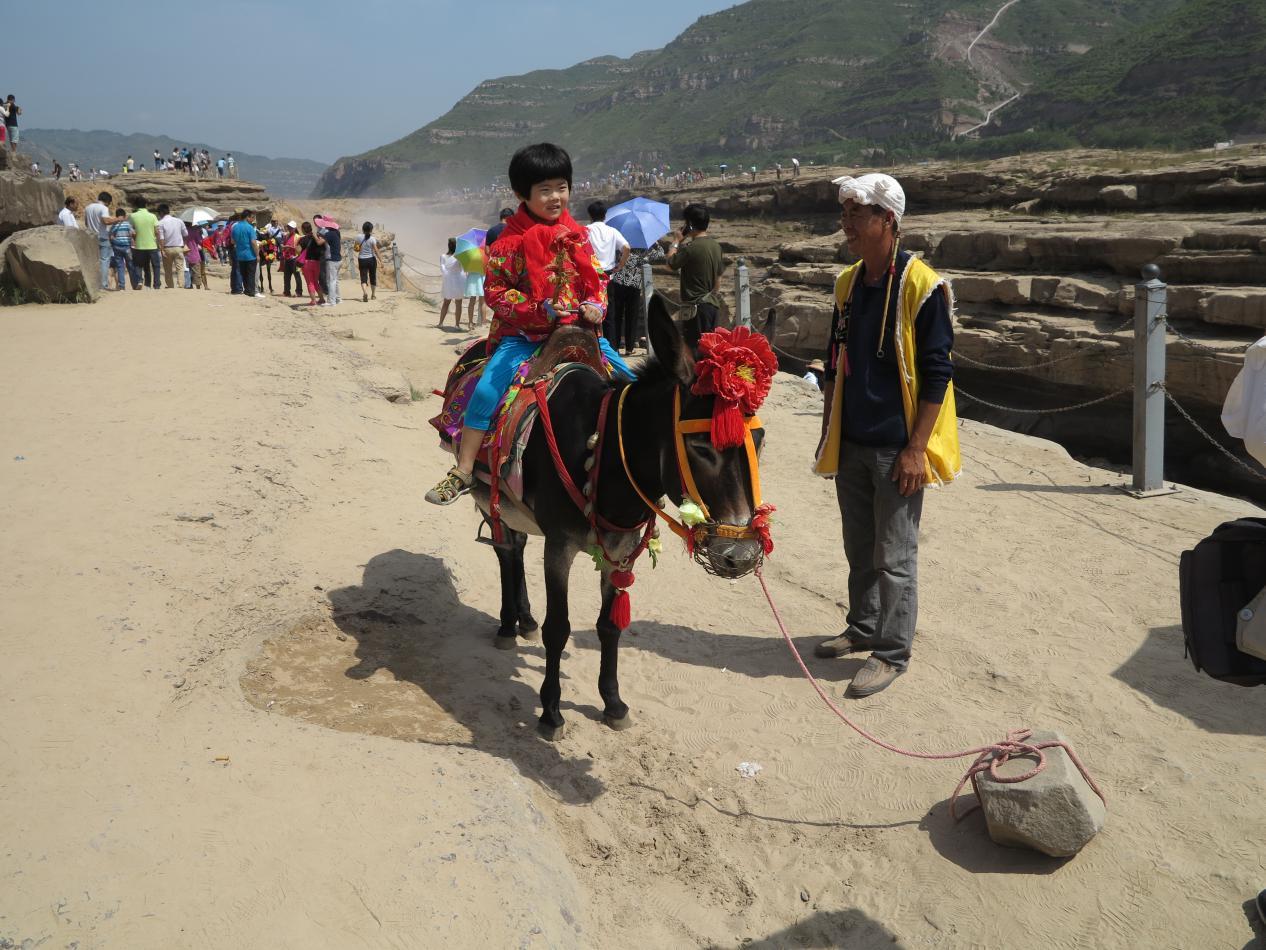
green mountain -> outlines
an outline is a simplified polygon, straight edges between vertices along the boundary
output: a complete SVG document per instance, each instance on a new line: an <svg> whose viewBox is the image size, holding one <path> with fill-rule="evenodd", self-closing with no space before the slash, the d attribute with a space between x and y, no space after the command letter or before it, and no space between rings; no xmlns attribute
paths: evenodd
<svg viewBox="0 0 1266 950"><path fill-rule="evenodd" d="M1075 62L1049 70L1044 82L999 116L993 132L1019 144L1025 136L1051 131L1064 132L1082 144L1117 148L1210 146L1213 142L1242 135L1266 135L1266 3L1261 0L1188 0L1170 13L1106 43Z"/></svg>
<svg viewBox="0 0 1266 950"><path fill-rule="evenodd" d="M22 151L38 160L47 169L51 169L53 159L59 161L64 168L73 160L86 174L89 168L107 169L112 175L120 169L129 154L137 163L152 167L152 153L156 148L166 158L174 147L206 148L214 160L232 151L239 170L239 177L265 185L269 193L276 197L308 197L327 164L306 159L270 158L199 143L177 140L162 135L126 134L102 130L26 129L22 128Z"/></svg>
<svg viewBox="0 0 1266 950"><path fill-rule="evenodd" d="M569 147L581 177L602 173L629 160L685 166L725 161L737 166L791 156L837 162L854 160L878 147L891 157L919 156L979 124L993 107L1019 93L1022 102L1034 84L1069 71L1101 46L1188 5L1187 0L1021 0L1004 6L1004 0L753 0L698 20L664 48L623 59L603 56L571 67L485 81L441 117L394 143L337 162L322 175L316 193L323 196L420 192L456 185L480 185L503 172L510 152L526 142L550 139ZM997 13L997 22L980 37Z"/></svg>

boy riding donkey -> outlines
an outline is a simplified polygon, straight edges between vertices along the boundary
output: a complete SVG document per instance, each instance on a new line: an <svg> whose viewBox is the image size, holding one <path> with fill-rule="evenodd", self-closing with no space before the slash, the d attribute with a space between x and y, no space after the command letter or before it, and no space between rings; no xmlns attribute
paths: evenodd
<svg viewBox="0 0 1266 950"><path fill-rule="evenodd" d="M557 327L580 322L593 326L606 365L632 379L633 373L598 330L606 311L606 280L583 228L567 212L573 170L568 153L558 146L543 143L522 148L512 156L508 173L511 187L522 202L493 246L488 248L485 297L494 314L488 337L489 359L467 407L457 450L457 463L425 497L432 504L449 505L473 488L476 457L495 411L509 389L521 364L530 357Z"/></svg>

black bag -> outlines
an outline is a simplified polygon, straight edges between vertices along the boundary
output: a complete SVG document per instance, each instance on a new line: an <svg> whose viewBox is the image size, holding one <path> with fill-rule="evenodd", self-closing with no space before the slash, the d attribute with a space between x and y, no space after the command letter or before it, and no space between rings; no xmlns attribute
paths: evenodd
<svg viewBox="0 0 1266 950"><path fill-rule="evenodd" d="M1243 686L1266 685L1266 661L1240 651L1236 644L1238 614L1266 587L1266 518L1242 518L1221 525L1192 550L1182 552L1180 560L1180 599L1186 652L1197 669L1216 679Z"/></svg>

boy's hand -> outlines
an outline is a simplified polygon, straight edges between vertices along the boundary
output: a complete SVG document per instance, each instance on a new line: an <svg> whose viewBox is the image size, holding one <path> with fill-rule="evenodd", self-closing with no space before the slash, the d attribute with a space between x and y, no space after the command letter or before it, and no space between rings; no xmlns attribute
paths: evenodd
<svg viewBox="0 0 1266 950"><path fill-rule="evenodd" d="M584 304L580 309L580 316L586 321L592 324L600 324L603 319L603 312L598 308L590 304Z"/></svg>

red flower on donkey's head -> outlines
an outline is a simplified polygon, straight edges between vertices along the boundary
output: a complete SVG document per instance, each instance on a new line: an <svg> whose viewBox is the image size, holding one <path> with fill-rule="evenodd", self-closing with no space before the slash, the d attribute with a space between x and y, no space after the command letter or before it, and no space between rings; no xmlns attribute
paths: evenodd
<svg viewBox="0 0 1266 950"><path fill-rule="evenodd" d="M696 366L697 378L692 388L694 395L711 395L715 397L711 432L713 445L719 449L736 447L744 442L744 417L754 415L769 392L777 366L777 360L767 340L761 335L744 326L732 330L720 329L701 335Z"/></svg>

